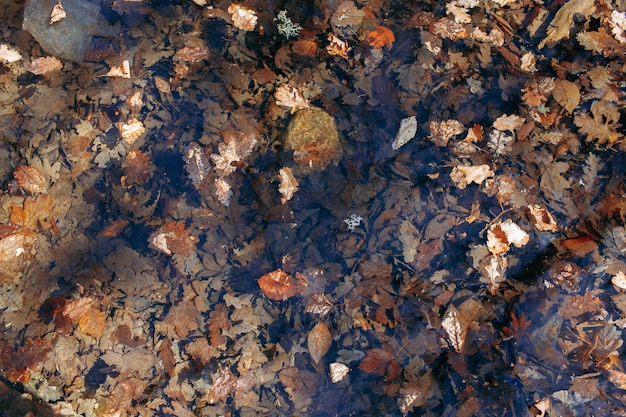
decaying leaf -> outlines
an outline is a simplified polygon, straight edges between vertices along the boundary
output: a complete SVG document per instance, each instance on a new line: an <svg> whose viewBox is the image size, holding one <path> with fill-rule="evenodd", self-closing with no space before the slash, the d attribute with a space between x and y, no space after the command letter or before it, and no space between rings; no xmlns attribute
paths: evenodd
<svg viewBox="0 0 626 417"><path fill-rule="evenodd" d="M0 44L0 61L7 63L10 63L18 61L22 59L22 57L20 53L4 44Z"/></svg>
<svg viewBox="0 0 626 417"><path fill-rule="evenodd" d="M574 16L578 14L586 17L587 19L595 10L595 5L594 0L571 0L561 6L555 15L551 23L549 24L546 36L539 44L539 49L543 48L546 44L551 44L560 41L561 39L569 37L569 33L574 24Z"/></svg>
<svg viewBox="0 0 626 417"><path fill-rule="evenodd" d="M279 191L285 201L289 201L293 196L298 189L299 184L297 180L293 175L291 168L287 167L284 167L279 170L280 182Z"/></svg>
<svg viewBox="0 0 626 417"><path fill-rule="evenodd" d="M203 150L198 143L192 141L186 148L183 159L186 164L185 167L188 173L190 179L196 188L199 188L207 177L211 168L209 160Z"/></svg>
<svg viewBox="0 0 626 417"><path fill-rule="evenodd" d="M60 0L59 3L55 4L52 10L50 18L50 24L53 24L63 19L67 16L65 11L61 4Z"/></svg>
<svg viewBox="0 0 626 417"><path fill-rule="evenodd" d="M289 108L292 115L299 110L302 109L310 108L310 102L302 96L298 89L290 85L282 85L277 88L274 94L274 96L277 105Z"/></svg>
<svg viewBox="0 0 626 417"><path fill-rule="evenodd" d="M228 13L231 14L231 18L234 26L241 30L248 31L253 31L256 26L258 18L255 11L236 3L232 3L228 9Z"/></svg>
<svg viewBox="0 0 626 417"><path fill-rule="evenodd" d="M342 363L334 362L329 365L329 372L331 379L331 383L337 383L344 379L351 369L346 365Z"/></svg>
<svg viewBox="0 0 626 417"><path fill-rule="evenodd" d="M90 308L84 315L79 318L78 327L83 334L96 338L100 337L103 333L105 329L106 325L106 316L101 310L94 308Z"/></svg>
<svg viewBox="0 0 626 417"><path fill-rule="evenodd" d="M103 411L103 416L118 416L126 414L127 410L131 405L133 401L139 393L139 389L136 382L129 378L118 381L108 397L106 403L106 407Z"/></svg>
<svg viewBox="0 0 626 417"><path fill-rule="evenodd" d="M264 275L257 280L262 292L270 299L280 301L285 300L301 293L303 288L291 275L279 269Z"/></svg>
<svg viewBox="0 0 626 417"><path fill-rule="evenodd" d="M431 140L438 146L446 146L448 142L451 138L464 132L465 128L459 121L452 119L448 120L440 121L431 121L429 125L430 130L431 134Z"/></svg>
<svg viewBox="0 0 626 417"><path fill-rule="evenodd" d="M329 43L326 48L327 51L330 55L339 56L345 59L349 59L347 53L351 48L349 47L347 42L342 40L338 38L333 34L329 34L328 39Z"/></svg>
<svg viewBox="0 0 626 417"><path fill-rule="evenodd" d="M14 174L15 179L18 185L28 192L33 194L46 192L49 184L47 179L43 173L38 169L34 167L22 165L16 167Z"/></svg>
<svg viewBox="0 0 626 417"><path fill-rule="evenodd" d="M213 383L211 384L207 393L207 400L209 404L215 404L225 399L233 393L236 387L237 379L232 373L229 368L220 368L219 373L214 379Z"/></svg>
<svg viewBox="0 0 626 417"><path fill-rule="evenodd" d="M233 195L232 187L229 182L222 178L215 178L215 195L219 202L225 206L229 206L231 199Z"/></svg>
<svg viewBox="0 0 626 417"><path fill-rule="evenodd" d="M453 305L450 305L446 311L442 320L441 324L446 333L448 342L454 348L456 352L461 353L463 352L469 326L469 321L463 316L458 311Z"/></svg>
<svg viewBox="0 0 626 417"><path fill-rule="evenodd" d="M540 206L536 205L529 205L528 208L533 219L535 227L540 231L549 231L554 233L558 231L558 226L553 216L544 208Z"/></svg>
<svg viewBox="0 0 626 417"><path fill-rule="evenodd" d="M218 148L219 154L212 154L211 158L215 164L216 169L222 177L235 171L239 163L252 152L258 141L257 135L251 133L229 132L222 132L225 141L219 143Z"/></svg>
<svg viewBox="0 0 626 417"><path fill-rule="evenodd" d="M41 75L50 72L59 70L63 68L61 61L57 58L52 56L44 57L33 59L31 62L29 70L32 73L36 75Z"/></svg>
<svg viewBox="0 0 626 417"><path fill-rule="evenodd" d="M380 376L385 376L388 381L395 379L401 370L394 354L387 349L381 348L374 348L367 350L366 355L361 362L358 367L362 371L376 374Z"/></svg>
<svg viewBox="0 0 626 417"><path fill-rule="evenodd" d="M451 178L460 189L465 189L469 184L473 182L479 185L488 178L493 176L495 174L488 165L480 165L476 166L468 165L459 165L454 167L450 175Z"/></svg>
<svg viewBox="0 0 626 417"><path fill-rule="evenodd" d="M170 221L160 227L150 235L149 240L150 247L158 250L167 255L179 254L186 257L190 255L195 250L195 246L198 241L198 238L190 235L191 229L186 229L184 224Z"/></svg>
<svg viewBox="0 0 626 417"><path fill-rule="evenodd" d="M120 131L122 137L127 143L131 144L144 134L145 128L142 122L132 117L127 123L122 124Z"/></svg>
<svg viewBox="0 0 626 417"><path fill-rule="evenodd" d="M332 341L332 336L327 326L323 322L318 322L308 334L307 341L308 350L315 364L319 363L322 357L327 353Z"/></svg>
<svg viewBox="0 0 626 417"><path fill-rule="evenodd" d="M417 132L417 120L415 116L410 116L402 120L397 134L392 143L392 149L396 150L403 146L416 136L415 135Z"/></svg>
<svg viewBox="0 0 626 417"><path fill-rule="evenodd" d="M502 115L493 123L493 127L498 130L503 131L509 131L513 132L518 129L524 124L525 120L524 118L516 115Z"/></svg>
<svg viewBox="0 0 626 417"><path fill-rule="evenodd" d="M110 77L131 78L130 68L130 64L128 60L123 60L119 66L114 66L110 68L110 70L103 76Z"/></svg>
<svg viewBox="0 0 626 417"><path fill-rule="evenodd" d="M178 50L174 56L174 58L179 60L190 64L199 62L209 58L210 53L207 47L203 45L201 46L187 45L182 48Z"/></svg>
<svg viewBox="0 0 626 417"><path fill-rule="evenodd" d="M511 243L517 247L521 247L527 244L529 240L529 235L520 227L510 219L508 219L503 222L494 224L488 229L487 236L487 246L490 252L495 255L503 254L509 250Z"/></svg>
<svg viewBox="0 0 626 417"><path fill-rule="evenodd" d="M391 49L395 40L395 36L392 30L384 26L378 25L374 25L374 30L367 33L369 45L377 49L381 49L384 45L387 49Z"/></svg>

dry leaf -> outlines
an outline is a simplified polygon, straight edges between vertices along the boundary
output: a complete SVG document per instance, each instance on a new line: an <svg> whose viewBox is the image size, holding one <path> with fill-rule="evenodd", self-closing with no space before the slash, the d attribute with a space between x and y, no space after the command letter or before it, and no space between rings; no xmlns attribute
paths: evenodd
<svg viewBox="0 0 626 417"><path fill-rule="evenodd" d="M329 45L325 48L330 55L339 56L343 58L348 59L347 53L351 48L349 47L347 42L342 40L331 34L328 35Z"/></svg>
<svg viewBox="0 0 626 417"><path fill-rule="evenodd" d="M536 205L529 205L528 207L531 215L534 221L535 228L540 231L549 231L554 233L558 231L558 226L553 216L544 208L540 206Z"/></svg>
<svg viewBox="0 0 626 417"><path fill-rule="evenodd" d="M453 137L464 132L465 128L459 121L452 119L442 121L431 121L429 125L431 136L431 140L438 146L446 146L449 140Z"/></svg>
<svg viewBox="0 0 626 417"><path fill-rule="evenodd" d="M84 334L95 338L100 337L103 333L106 326L106 316L103 312L96 308L90 308L85 314L80 317L78 324L80 331Z"/></svg>
<svg viewBox="0 0 626 417"><path fill-rule="evenodd" d="M225 206L229 206L233 193L231 185L223 178L215 178L215 195L219 202Z"/></svg>
<svg viewBox="0 0 626 417"><path fill-rule="evenodd" d="M130 69L130 64L128 60L123 60L122 64L118 66L114 66L103 76L112 77L131 78Z"/></svg>
<svg viewBox="0 0 626 417"><path fill-rule="evenodd" d="M122 165L124 174L121 178L121 184L124 188L128 188L134 185L145 185L150 177L154 168L150 154L140 150L131 150L126 156Z"/></svg>
<svg viewBox="0 0 626 417"><path fill-rule="evenodd" d="M149 236L149 246L162 252L168 255L179 254L185 257L190 256L195 249L195 246L198 241L198 238L190 235L191 229L186 229L184 224L171 221L164 224Z"/></svg>
<svg viewBox="0 0 626 417"><path fill-rule="evenodd" d="M626 275L623 271L619 271L611 278L611 282L615 288L619 291L625 291L626 289Z"/></svg>
<svg viewBox="0 0 626 417"><path fill-rule="evenodd" d="M556 13L552 21L549 25L546 33L546 37L539 43L539 50L547 44L551 44L559 41L564 38L568 38L570 30L574 25L574 15L581 15L588 19L596 8L594 0L571 0L564 3Z"/></svg>
<svg viewBox="0 0 626 417"><path fill-rule="evenodd" d="M60 0L59 3L55 5L54 6L51 13L50 20L50 24L56 23L57 22L65 18L66 17L66 13L63 7L62 6Z"/></svg>
<svg viewBox="0 0 626 417"><path fill-rule="evenodd" d="M418 126L417 123L416 116L411 116L401 120L400 127L397 134L392 143L393 150L396 150L403 146L416 136Z"/></svg>
<svg viewBox="0 0 626 417"><path fill-rule="evenodd" d="M114 221L106 227L102 232L102 236L111 238L117 236L128 226L129 222L128 220L119 219Z"/></svg>
<svg viewBox="0 0 626 417"><path fill-rule="evenodd" d="M278 269L264 275L257 280L262 292L270 299L280 301L282 301L301 293L303 289L297 281L293 277L282 270Z"/></svg>
<svg viewBox="0 0 626 417"><path fill-rule="evenodd" d="M174 58L182 61L188 63L196 63L204 60L210 58L210 52L206 46L190 46L186 45L175 53Z"/></svg>
<svg viewBox="0 0 626 417"><path fill-rule="evenodd" d="M447 339L450 344L458 353L462 353L464 348L469 325L469 321L463 317L453 305L450 305L445 313L441 324L446 333Z"/></svg>
<svg viewBox="0 0 626 417"><path fill-rule="evenodd" d="M571 115L580 102L581 97L579 87L576 83L565 80L557 79L555 82L555 86L552 92L552 94L557 103L567 110Z"/></svg>
<svg viewBox="0 0 626 417"><path fill-rule="evenodd" d="M220 368L218 376L214 378L214 380L207 393L207 400L209 404L215 404L225 399L233 393L236 387L237 379L232 373L229 368Z"/></svg>
<svg viewBox="0 0 626 417"><path fill-rule="evenodd" d="M347 374L349 373L350 369L349 367L342 363L333 362L329 366L329 372L331 379L331 383L337 383L344 379Z"/></svg>
<svg viewBox="0 0 626 417"><path fill-rule="evenodd" d="M258 17L254 11L246 7L239 5L241 4L232 3L228 9L228 13L231 14L231 18L234 26L238 28L245 31L253 31L257 23Z"/></svg>
<svg viewBox="0 0 626 417"><path fill-rule="evenodd" d="M186 147L183 159L185 162L185 167L188 173L190 179L195 187L199 189L209 173L211 168L210 163L203 149L196 142L192 142Z"/></svg>
<svg viewBox="0 0 626 417"><path fill-rule="evenodd" d="M283 197L285 201L290 200L298 189L299 184L297 180L293 175L291 168L287 167L284 167L279 170L280 180L279 192Z"/></svg>
<svg viewBox="0 0 626 417"><path fill-rule="evenodd" d="M42 172L36 168L29 166L20 165L15 168L14 176L18 185L28 192L33 194L46 192L48 187L48 181Z"/></svg>
<svg viewBox="0 0 626 417"><path fill-rule="evenodd" d="M126 415L128 409L131 405L133 401L139 393L139 389L134 381L128 378L128 379L119 380L107 399L106 405L106 409L102 411L102 416L119 416Z"/></svg>
<svg viewBox="0 0 626 417"><path fill-rule="evenodd" d="M128 144L131 144L142 135L144 134L145 130L144 126L142 122L134 118L132 118L126 123L122 125L120 130L121 136Z"/></svg>
<svg viewBox="0 0 626 417"><path fill-rule="evenodd" d="M132 113L138 113L142 108L144 104L143 101L143 94L142 90L135 90L128 98L127 102L130 109Z"/></svg>
<svg viewBox="0 0 626 417"><path fill-rule="evenodd" d="M492 254L497 255L507 252L512 244L518 247L526 245L529 240L529 235L515 223L510 219L493 225L488 229L487 236L487 247Z"/></svg>
<svg viewBox="0 0 626 417"><path fill-rule="evenodd" d="M488 165L480 165L476 166L466 165L460 165L455 167L454 167L450 174L451 179L454 181L458 188L465 189L469 184L473 182L479 185L488 178L494 175L494 173Z"/></svg>
<svg viewBox="0 0 626 417"><path fill-rule="evenodd" d="M525 120L524 118L516 115L505 115L507 114L501 116L493 123L493 127L498 130L503 131L507 130L512 132L520 128L524 124Z"/></svg>
<svg viewBox="0 0 626 417"><path fill-rule="evenodd" d="M18 61L22 58L21 54L15 50L10 48L6 45L4 44L0 44L0 61L7 63L10 63Z"/></svg>
<svg viewBox="0 0 626 417"><path fill-rule="evenodd" d="M301 109L311 108L310 102L302 96L300 92L296 88L289 85L282 85L275 90L274 96L277 105L289 108L291 114L292 114Z"/></svg>
<svg viewBox="0 0 626 417"><path fill-rule="evenodd" d="M332 341L332 337L328 328L324 323L318 322L308 334L307 341L308 350L315 364L318 364L322 357L327 353Z"/></svg>
<svg viewBox="0 0 626 417"><path fill-rule="evenodd" d="M399 365L394 355L386 349L378 348L368 349L365 356L358 367L362 371L370 373L374 373L380 376L385 376L388 381L395 379L400 371Z"/></svg>
<svg viewBox="0 0 626 417"><path fill-rule="evenodd" d="M394 34L392 30L384 26L378 25L374 25L374 30L367 33L369 45L377 49L379 49L385 46L389 49L391 49L394 42L395 42L395 38Z"/></svg>
<svg viewBox="0 0 626 417"><path fill-rule="evenodd" d="M32 73L36 75L41 75L50 72L62 69L63 66L60 60L52 56L47 57L43 57L34 59L31 62L29 70Z"/></svg>

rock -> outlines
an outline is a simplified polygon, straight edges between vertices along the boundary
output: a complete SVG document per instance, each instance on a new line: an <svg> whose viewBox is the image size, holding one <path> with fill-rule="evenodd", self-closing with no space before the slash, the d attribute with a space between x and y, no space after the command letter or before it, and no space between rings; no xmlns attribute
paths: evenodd
<svg viewBox="0 0 626 417"><path fill-rule="evenodd" d="M324 111L316 108L298 110L289 123L284 139L285 150L293 151L293 158L298 165L292 168L300 174L306 174L316 171L324 170L331 162L337 163L342 156L342 148L339 138L334 118Z"/></svg>
<svg viewBox="0 0 626 417"><path fill-rule="evenodd" d="M58 0L27 0L24 13L23 29L29 32L39 43L45 51L59 57L81 63L90 45L94 28L100 12L100 2L85 0L63 0L62 5L66 13L66 17L52 24L50 22L51 13L54 6L59 3Z"/></svg>

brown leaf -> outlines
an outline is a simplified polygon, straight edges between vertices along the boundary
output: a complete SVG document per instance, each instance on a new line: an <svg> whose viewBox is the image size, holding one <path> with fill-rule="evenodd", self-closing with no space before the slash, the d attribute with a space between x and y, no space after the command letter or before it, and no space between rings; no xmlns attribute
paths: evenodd
<svg viewBox="0 0 626 417"><path fill-rule="evenodd" d="M209 388L207 395L207 400L209 404L214 404L225 399L233 393L236 385L237 379L232 373L229 368L220 368L219 374Z"/></svg>
<svg viewBox="0 0 626 417"><path fill-rule="evenodd" d="M282 301L301 293L303 289L293 277L282 270L278 269L264 275L260 278L257 281L261 289L265 296L273 300Z"/></svg>
<svg viewBox="0 0 626 417"><path fill-rule="evenodd" d="M318 364L321 359L327 352L332 342L332 337L328 328L324 323L318 322L309 333L307 339L308 350L315 364Z"/></svg>
<svg viewBox="0 0 626 417"><path fill-rule="evenodd" d="M300 395L309 396L313 395L317 392L320 376L305 370L300 370L295 367L289 367L280 371L278 375L281 382L284 386L287 393L291 396L302 396Z"/></svg>
<svg viewBox="0 0 626 417"><path fill-rule="evenodd" d="M255 11L236 3L232 3L228 9L228 13L231 14L231 18L233 25L239 29L246 31L253 31L257 23L258 18Z"/></svg>
<svg viewBox="0 0 626 417"><path fill-rule="evenodd" d="M174 58L185 62L191 63L195 63L209 58L210 54L208 48L204 46L186 46L179 50L178 50L174 56Z"/></svg>
<svg viewBox="0 0 626 417"><path fill-rule="evenodd" d="M16 167L14 174L15 179L19 186L28 192L33 194L46 192L48 186L48 182L44 174L38 169L30 166L20 165Z"/></svg>
<svg viewBox="0 0 626 417"><path fill-rule="evenodd" d="M129 222L128 220L119 219L114 221L106 227L102 232L102 236L110 238L118 236L124 229L128 226Z"/></svg>
<svg viewBox="0 0 626 417"><path fill-rule="evenodd" d="M92 297L81 297L70 302L66 304L62 314L71 319L74 324L78 323L82 316L86 315L89 310L98 308L96 300Z"/></svg>
<svg viewBox="0 0 626 417"><path fill-rule="evenodd" d="M279 170L280 180L281 182L279 187L279 191L283 197L286 201L290 200L298 189L299 184L297 180L294 176L290 167L284 167Z"/></svg>
<svg viewBox="0 0 626 417"><path fill-rule="evenodd" d="M30 196L25 199L22 207L16 206L12 206L9 208L10 214L10 221L13 223L21 226L29 231L37 231L39 228L46 229L50 227L50 222L53 215L52 209L54 204L50 195L39 194L36 198L30 197Z"/></svg>
<svg viewBox="0 0 626 417"><path fill-rule="evenodd" d="M124 175L121 180L123 188L127 188L134 184L137 185L145 185L152 173L154 166L150 155L143 151L139 150L131 150L126 156L122 165L124 171Z"/></svg>
<svg viewBox="0 0 626 417"><path fill-rule="evenodd" d="M168 255L177 254L187 257L195 250L195 246L198 241L198 238L190 235L191 229L186 229L184 224L171 221L166 223L153 232L149 238L150 245L149 246L162 252Z"/></svg>
<svg viewBox="0 0 626 417"><path fill-rule="evenodd" d="M37 58L32 60L29 71L36 75L41 75L50 72L62 69L63 66L60 60L55 57L51 56L49 57L45 57Z"/></svg>
<svg viewBox="0 0 626 417"><path fill-rule="evenodd" d="M358 366L358 368L365 372L376 374L380 376L386 375L386 380L390 381L394 379L398 376L400 369L394 355L386 349L378 348L374 348L367 351L365 357Z"/></svg>
<svg viewBox="0 0 626 417"><path fill-rule="evenodd" d="M136 383L130 379L124 379L116 383L115 387L107 399L106 410L103 415L109 416L126 414L126 410L130 407L133 401L139 393L139 390Z"/></svg>
<svg viewBox="0 0 626 417"><path fill-rule="evenodd" d="M566 80L557 79L555 82L555 87L552 93L554 98L557 102L560 105L564 108L572 115L574 109L577 107L580 102L581 97L579 88L577 84Z"/></svg>
<svg viewBox="0 0 626 417"><path fill-rule="evenodd" d="M176 362L176 358L172 349L172 343L170 339L166 337L159 346L157 355L164 370L169 376L173 376L174 371Z"/></svg>
<svg viewBox="0 0 626 417"><path fill-rule="evenodd" d="M450 305L445 313L441 324L446 333L447 339L451 346L459 353L463 352L469 325L469 321L462 315L458 311L453 305Z"/></svg>
<svg viewBox="0 0 626 417"><path fill-rule="evenodd" d="M51 13L50 20L50 24L56 23L57 22L65 18L66 17L66 13L63 7L62 6L60 0L53 8Z"/></svg>

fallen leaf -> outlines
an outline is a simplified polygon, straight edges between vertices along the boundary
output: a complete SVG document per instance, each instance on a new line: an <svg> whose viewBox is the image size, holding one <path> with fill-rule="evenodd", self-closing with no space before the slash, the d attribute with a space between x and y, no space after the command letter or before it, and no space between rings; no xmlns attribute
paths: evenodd
<svg viewBox="0 0 626 417"><path fill-rule="evenodd" d="M531 215L534 221L535 228L540 231L549 231L554 233L558 231L558 226L553 216L544 208L540 206L536 205L529 205L528 207Z"/></svg>
<svg viewBox="0 0 626 417"><path fill-rule="evenodd" d="M255 11L236 3L232 3L228 9L228 13L231 14L231 18L234 26L241 30L248 31L253 31L256 26L258 18Z"/></svg>
<svg viewBox="0 0 626 417"><path fill-rule="evenodd" d="M290 85L282 85L277 88L274 94L274 96L277 105L289 108L291 114L292 114L301 109L311 108L310 102L302 96L302 94L294 87Z"/></svg>
<svg viewBox="0 0 626 417"><path fill-rule="evenodd" d="M103 76L110 77L131 78L130 69L130 64L128 60L123 60L119 66L114 66L110 68L110 70Z"/></svg>
<svg viewBox="0 0 626 417"><path fill-rule="evenodd" d="M10 48L6 45L4 44L0 44L0 61L2 61L6 63L10 63L18 61L22 58L21 54L14 49Z"/></svg>
<svg viewBox="0 0 626 417"><path fill-rule="evenodd" d="M598 245L591 237L585 236L578 238L567 239L560 242L560 246L561 246L573 252L577 257L582 257L594 251L598 248Z"/></svg>
<svg viewBox="0 0 626 417"><path fill-rule="evenodd" d="M279 170L280 180L279 192L283 197L285 201L291 200L294 194L298 189L299 184L297 180L293 175L291 168L287 167L284 167Z"/></svg>
<svg viewBox="0 0 626 417"><path fill-rule="evenodd" d="M102 236L111 238L117 236L128 226L129 222L128 220L119 219L114 221L104 228L102 232Z"/></svg>
<svg viewBox="0 0 626 417"><path fill-rule="evenodd" d="M34 59L31 62L29 69L30 72L36 75L41 75L50 72L59 70L63 68L63 65L60 60L52 56L47 57L43 57Z"/></svg>
<svg viewBox="0 0 626 417"><path fill-rule="evenodd" d="M329 366L329 372L331 379L331 383L337 383L344 379L347 374L349 373L350 369L348 366L342 363L333 362Z"/></svg>
<svg viewBox="0 0 626 417"><path fill-rule="evenodd" d="M191 46L187 45L182 48L178 50L174 56L174 58L182 61L188 63L196 63L204 60L210 58L210 52L206 46Z"/></svg>
<svg viewBox="0 0 626 417"><path fill-rule="evenodd" d="M520 247L526 245L529 240L529 235L520 227L510 219L507 219L506 221L494 224L488 229L487 236L487 246L490 252L495 255L499 255L508 251L511 244Z"/></svg>
<svg viewBox="0 0 626 417"><path fill-rule="evenodd" d="M552 92L552 94L557 103L567 110L571 115L575 108L579 105L581 97L578 84L565 80L557 79L555 82L555 86Z"/></svg>
<svg viewBox="0 0 626 417"><path fill-rule="evenodd" d="M190 256L199 238L190 235L192 229L186 229L184 224L171 221L165 223L149 236L149 246L162 252L168 255L179 254L185 257Z"/></svg>
<svg viewBox="0 0 626 417"><path fill-rule="evenodd" d="M493 123L493 127L498 130L503 131L509 130L507 131L513 132L518 129L524 124L525 120L524 118L516 115L505 115L507 114L501 116Z"/></svg>
<svg viewBox="0 0 626 417"><path fill-rule="evenodd" d="M53 8L51 13L50 20L50 24L56 23L57 22L63 19L67 16L65 11L61 4L60 0Z"/></svg>
<svg viewBox="0 0 626 417"><path fill-rule="evenodd" d="M385 46L389 49L391 49L393 44L395 41L395 36L392 30L384 26L378 25L374 25L374 30L367 33L369 45L377 49L379 49Z"/></svg>
<svg viewBox="0 0 626 417"><path fill-rule="evenodd" d="M403 146L416 136L418 126L416 116L411 116L401 120L400 127L397 134L392 143L393 150L396 150Z"/></svg>
<svg viewBox="0 0 626 417"><path fill-rule="evenodd" d="M18 165L15 170L14 175L16 181L18 185L28 192L33 194L46 192L48 187L48 181L42 172L38 169L30 166Z"/></svg>
<svg viewBox="0 0 626 417"><path fill-rule="evenodd" d="M232 188L229 182L222 178L215 178L215 195L218 200L225 206L229 206L233 193Z"/></svg>
<svg viewBox="0 0 626 417"><path fill-rule="evenodd" d="M332 34L328 34L328 39L329 43L326 47L327 52L331 55L335 56L339 56L345 59L349 59L347 53L351 48L349 47L347 42L342 40L338 38Z"/></svg>
<svg viewBox="0 0 626 417"><path fill-rule="evenodd" d="M327 352L330 347L332 341L332 337L328 328L324 323L318 322L309 333L307 339L307 344L309 352L315 364L318 364L321 359Z"/></svg>
<svg viewBox="0 0 626 417"><path fill-rule="evenodd" d="M145 131L145 128L142 122L132 117L127 123L122 124L120 132L122 137L129 145L136 141L139 137L143 135Z"/></svg>
<svg viewBox="0 0 626 417"><path fill-rule="evenodd" d="M468 165L460 165L454 167L450 174L451 179L454 181L458 188L465 189L469 184L473 182L479 185L488 178L493 176L495 174L488 165L480 165L476 166Z"/></svg>
<svg viewBox="0 0 626 417"><path fill-rule="evenodd" d="M464 349L469 325L469 321L463 317L453 305L450 305L445 313L441 323L442 327L446 333L448 341L457 353L462 353Z"/></svg>
<svg viewBox="0 0 626 417"><path fill-rule="evenodd" d="M384 376L387 381L394 380L399 375L400 369L399 365L394 355L386 349L379 348L368 349L365 356L358 367L362 371L376 374L380 376Z"/></svg>
<svg viewBox="0 0 626 417"><path fill-rule="evenodd" d="M571 0L563 4L556 13L553 19L548 26L546 36L539 44L538 48L541 49L547 44L552 44L561 40L561 39L569 37L570 30L574 25L574 15L580 15L589 18L596 8L594 0Z"/></svg>
<svg viewBox="0 0 626 417"><path fill-rule="evenodd" d="M207 400L209 404L215 404L225 399L233 393L235 389L237 378L234 376L229 368L220 368L219 373L214 379L213 383L211 384L207 393Z"/></svg>
<svg viewBox="0 0 626 417"><path fill-rule="evenodd" d="M282 301L292 297L301 293L303 289L293 277L282 270L278 269L264 275L260 278L257 281L263 293L270 299L278 301Z"/></svg>
<svg viewBox="0 0 626 417"><path fill-rule="evenodd" d="M96 308L91 308L86 311L86 313L80 317L78 324L79 330L84 334L96 338L100 337L103 333L106 326L106 317L103 312Z"/></svg>

